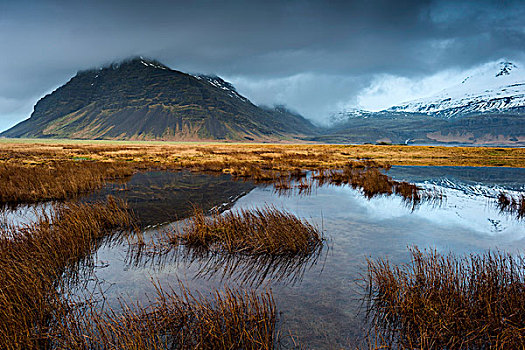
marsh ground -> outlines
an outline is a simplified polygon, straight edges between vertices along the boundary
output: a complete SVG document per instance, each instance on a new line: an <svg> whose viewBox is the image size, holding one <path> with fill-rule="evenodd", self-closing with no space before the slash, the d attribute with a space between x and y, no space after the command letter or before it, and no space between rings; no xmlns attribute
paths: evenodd
<svg viewBox="0 0 525 350"><path fill-rule="evenodd" d="M175 283L181 277L192 290L207 291L221 289L226 283L240 288L269 287L274 291L281 330L285 331L284 344L291 347L296 343L309 347L350 347L364 333L359 311L359 295L355 284L366 265L366 257L389 257L393 263L405 263L409 257L406 247L413 245L445 251L478 253L492 248L519 249L525 241L523 222L500 211L496 204L497 195L502 188L515 196L523 193L525 154L524 149L405 146L190 143L156 143L54 140L0 140L0 196L2 203L13 205L54 200L66 201L93 196L111 194L129 201L130 206L141 212L145 224L160 224L185 218L193 203L201 201L206 209L228 202L235 209L247 209L269 205L275 205L311 222L323 231L329 247L318 260L296 263L248 257L192 254L187 259L179 249L175 251L175 262L169 258L160 264L146 254L129 260L127 242L120 246L108 245L99 248L92 264L94 281L108 287L107 300L117 306L123 295L132 301L144 299L144 295L151 292L152 275L160 282ZM435 187L447 197L443 205L432 202L405 202L403 192ZM317 177L317 184L309 192L299 191ZM395 180L383 174L394 164ZM167 227L162 226L148 231L154 237ZM8 255L0 257L9 266ZM417 183L409 186L404 181ZM184 203L180 209L175 203Z"/></svg>

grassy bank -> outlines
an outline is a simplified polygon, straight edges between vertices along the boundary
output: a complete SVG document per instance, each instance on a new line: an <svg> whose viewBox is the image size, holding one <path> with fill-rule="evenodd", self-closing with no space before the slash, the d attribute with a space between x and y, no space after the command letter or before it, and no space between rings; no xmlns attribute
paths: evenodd
<svg viewBox="0 0 525 350"><path fill-rule="evenodd" d="M123 179L132 175L135 170L127 164L123 163L81 162L72 161L68 162L50 162L41 166L36 165L30 166L23 164L6 162L0 165L0 204L7 205L14 205L20 203L32 203L44 201L69 199L99 188L107 182L105 181Z"/></svg>

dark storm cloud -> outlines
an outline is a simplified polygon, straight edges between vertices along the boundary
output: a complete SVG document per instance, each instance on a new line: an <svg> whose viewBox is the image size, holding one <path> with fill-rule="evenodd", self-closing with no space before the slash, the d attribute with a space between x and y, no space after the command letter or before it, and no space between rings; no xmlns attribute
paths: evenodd
<svg viewBox="0 0 525 350"><path fill-rule="evenodd" d="M77 71L134 55L142 55L156 58L173 68L194 72L214 73L232 78L254 101L266 103L291 101L292 106L310 117L319 119L345 101L351 103L358 92L378 74L391 74L412 77L424 76L452 67L465 68L502 57L522 58L525 45L524 6L522 1L265 1L78 1L13 1L3 0L0 5L0 130L29 115L32 105L43 94L66 82Z"/></svg>

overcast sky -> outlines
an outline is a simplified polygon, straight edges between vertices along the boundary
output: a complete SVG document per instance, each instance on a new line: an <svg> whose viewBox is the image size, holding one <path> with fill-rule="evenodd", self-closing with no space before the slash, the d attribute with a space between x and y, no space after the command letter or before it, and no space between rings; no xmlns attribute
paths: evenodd
<svg viewBox="0 0 525 350"><path fill-rule="evenodd" d="M324 122L330 114L346 108L362 108L377 110L411 99L431 94L454 82L468 70L485 63L505 58L519 62L525 61L525 1L460 1L387 0L353 1L216 1L136 1L0 0L0 131L28 117L39 98L65 83L79 70L98 66L131 56L140 55L157 59L172 68L187 72L210 73L216 74L234 83L239 91L257 104L285 104L314 121Z"/></svg>

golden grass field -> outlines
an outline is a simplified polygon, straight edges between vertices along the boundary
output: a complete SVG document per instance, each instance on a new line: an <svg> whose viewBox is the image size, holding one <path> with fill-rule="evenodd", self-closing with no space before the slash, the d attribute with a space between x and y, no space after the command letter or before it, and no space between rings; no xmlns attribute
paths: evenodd
<svg viewBox="0 0 525 350"><path fill-rule="evenodd" d="M387 162L392 165L437 166L490 166L525 167L525 148L470 147L374 145L337 145L315 144L265 144L241 143L153 142L109 141L13 139L0 139L0 162L15 161L27 164L40 164L55 160L79 160L84 159L110 161L122 160L136 162L151 162L188 167L218 162L233 163L238 162L256 164L266 163L280 165L284 167L334 167L354 159L372 159L378 162Z"/></svg>

